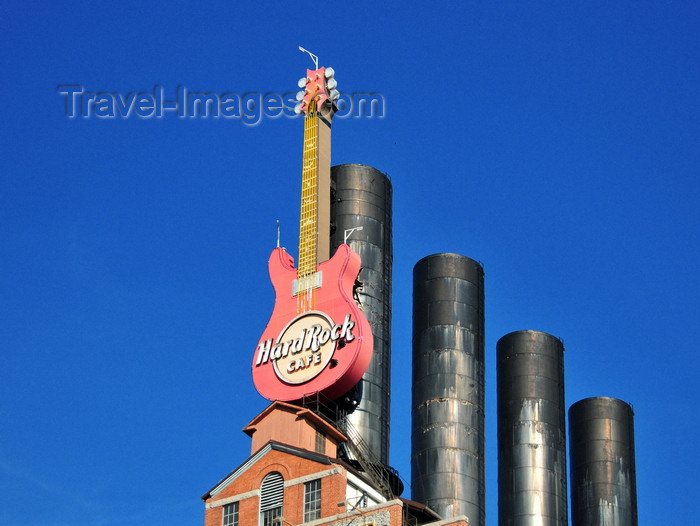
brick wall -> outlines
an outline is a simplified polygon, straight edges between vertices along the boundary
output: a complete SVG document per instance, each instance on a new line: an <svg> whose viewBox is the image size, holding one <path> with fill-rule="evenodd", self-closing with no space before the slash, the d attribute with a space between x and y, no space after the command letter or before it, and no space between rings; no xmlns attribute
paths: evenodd
<svg viewBox="0 0 700 526"><path fill-rule="evenodd" d="M281 474L285 482L283 509L284 519L293 524L301 524L303 520L304 483L322 476L321 489L321 517L337 515L342 509L337 504L344 501L347 482L347 477L345 469L335 464L324 464L284 452L271 450L258 461L243 472L230 484L214 496L205 500L205 526L221 526L222 522L223 504L235 501L239 501L239 524L256 526L259 509L259 492L264 476L275 471Z"/></svg>

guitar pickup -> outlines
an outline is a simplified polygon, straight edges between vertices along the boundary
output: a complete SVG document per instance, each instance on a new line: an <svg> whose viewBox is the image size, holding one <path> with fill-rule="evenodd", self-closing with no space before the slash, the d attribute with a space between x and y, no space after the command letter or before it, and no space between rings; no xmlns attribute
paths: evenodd
<svg viewBox="0 0 700 526"><path fill-rule="evenodd" d="M292 285L292 291L294 297L298 295L314 289L322 287L322 271L318 271L311 275L301 278L294 279Z"/></svg>

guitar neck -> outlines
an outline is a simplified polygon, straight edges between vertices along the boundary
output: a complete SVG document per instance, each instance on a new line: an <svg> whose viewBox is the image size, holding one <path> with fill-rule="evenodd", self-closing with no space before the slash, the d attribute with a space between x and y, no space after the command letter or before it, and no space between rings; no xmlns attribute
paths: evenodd
<svg viewBox="0 0 700 526"><path fill-rule="evenodd" d="M330 258L330 123L321 117L314 107L304 118L304 134L301 195L299 248L298 257L298 278L304 278L313 275L318 264Z"/></svg>
<svg viewBox="0 0 700 526"><path fill-rule="evenodd" d="M310 275L315 272L317 263L318 243L317 244L318 219L317 215L318 209L317 188L318 180L318 117L315 111L306 115L304 119L304 134L302 176L299 247L298 258L298 277L302 278Z"/></svg>

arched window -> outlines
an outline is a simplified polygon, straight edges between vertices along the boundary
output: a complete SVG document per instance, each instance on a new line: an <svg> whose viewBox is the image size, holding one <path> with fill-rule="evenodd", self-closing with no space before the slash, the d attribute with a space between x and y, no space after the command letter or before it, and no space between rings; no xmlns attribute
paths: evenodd
<svg viewBox="0 0 700 526"><path fill-rule="evenodd" d="M260 526L282 526L284 486L284 481L282 475L278 472L271 472L265 476L261 484L260 497Z"/></svg>

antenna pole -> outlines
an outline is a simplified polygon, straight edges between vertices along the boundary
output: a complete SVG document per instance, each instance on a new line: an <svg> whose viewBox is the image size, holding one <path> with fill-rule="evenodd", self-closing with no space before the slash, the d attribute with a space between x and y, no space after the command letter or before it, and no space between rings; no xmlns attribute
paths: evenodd
<svg viewBox="0 0 700 526"><path fill-rule="evenodd" d="M308 54L315 65L315 68L317 71L318 67L318 58L316 55L305 49L301 46L299 46L299 50L303 52Z"/></svg>
<svg viewBox="0 0 700 526"><path fill-rule="evenodd" d="M281 247L280 246L280 221L278 220L276 221L277 225L277 248Z"/></svg>

